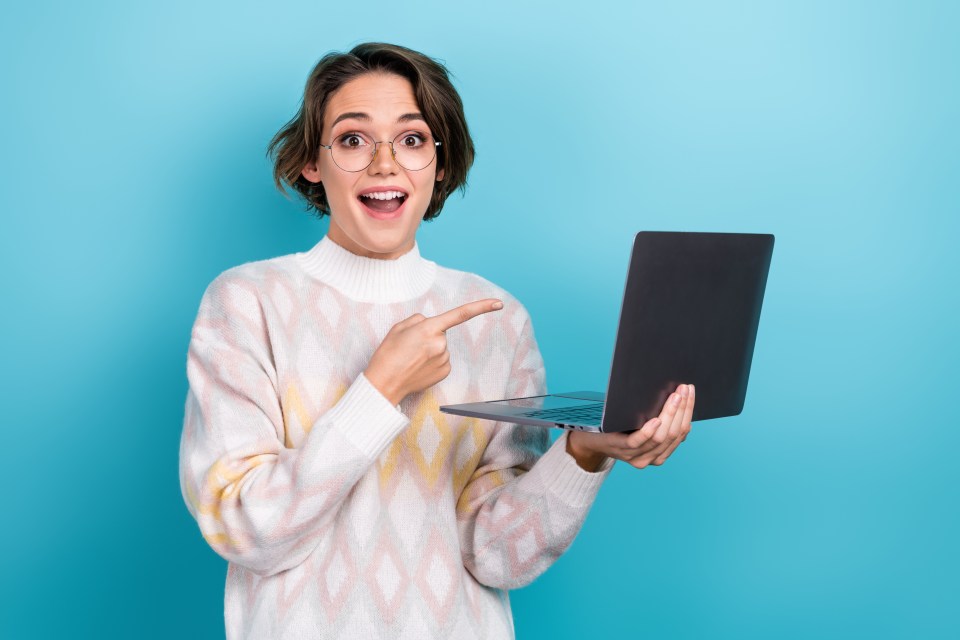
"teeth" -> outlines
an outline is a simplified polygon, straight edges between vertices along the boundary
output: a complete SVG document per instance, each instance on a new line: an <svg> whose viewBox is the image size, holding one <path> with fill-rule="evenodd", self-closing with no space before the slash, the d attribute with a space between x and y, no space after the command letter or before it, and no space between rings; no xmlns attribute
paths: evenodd
<svg viewBox="0 0 960 640"><path fill-rule="evenodd" d="M361 197L363 197L381 200L387 200L397 198L401 198L405 196L404 192L394 191L387 191L383 192L373 192L365 194Z"/></svg>

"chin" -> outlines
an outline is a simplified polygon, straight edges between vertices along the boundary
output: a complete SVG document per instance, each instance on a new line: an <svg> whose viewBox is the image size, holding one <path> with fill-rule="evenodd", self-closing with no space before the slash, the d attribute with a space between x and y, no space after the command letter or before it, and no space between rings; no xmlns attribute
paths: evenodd
<svg viewBox="0 0 960 640"><path fill-rule="evenodd" d="M412 212L408 210L404 215L404 219L389 221L380 221L368 217L363 210L350 209L348 215L332 214L329 234L342 245L355 253L384 254L406 253L413 246L419 221L414 225L408 216Z"/></svg>
<svg viewBox="0 0 960 640"><path fill-rule="evenodd" d="M379 254L393 254L399 252L405 253L411 249L416 238L407 236L396 236L391 234L387 237L383 234L374 233L372 234L363 234L362 242L358 243L363 249L369 252Z"/></svg>

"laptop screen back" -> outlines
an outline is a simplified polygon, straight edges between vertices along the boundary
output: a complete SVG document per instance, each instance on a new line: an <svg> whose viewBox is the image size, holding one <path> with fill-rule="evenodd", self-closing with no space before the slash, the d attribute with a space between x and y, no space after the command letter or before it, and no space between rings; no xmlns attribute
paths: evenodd
<svg viewBox="0 0 960 640"><path fill-rule="evenodd" d="M770 234L642 232L637 235L628 274L607 395L603 431L632 430L658 414L670 393L682 382L696 385L695 421L737 415L743 407L774 239Z"/></svg>

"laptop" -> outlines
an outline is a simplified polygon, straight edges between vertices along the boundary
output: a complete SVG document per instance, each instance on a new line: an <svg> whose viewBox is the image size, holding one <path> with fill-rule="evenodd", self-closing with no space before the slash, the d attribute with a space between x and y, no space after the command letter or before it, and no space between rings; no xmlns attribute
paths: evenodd
<svg viewBox="0 0 960 640"><path fill-rule="evenodd" d="M775 236L760 234L643 231L636 235L630 259L608 385L605 392L580 391L441 406L444 413L523 424L598 432L633 431L660 413L667 398L681 384L694 384L697 398L692 419L696 421L739 415L743 408Z"/></svg>

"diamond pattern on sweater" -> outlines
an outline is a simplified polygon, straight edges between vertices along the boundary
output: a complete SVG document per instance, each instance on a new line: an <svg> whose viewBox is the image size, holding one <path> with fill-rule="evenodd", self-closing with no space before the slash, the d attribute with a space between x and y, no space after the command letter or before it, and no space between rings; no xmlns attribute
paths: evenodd
<svg viewBox="0 0 960 640"><path fill-rule="evenodd" d="M414 429L416 436L416 442L420 453L419 460L427 467L431 467L437 458L437 453L444 436L440 431L430 414L423 417L423 422L418 424Z"/></svg>
<svg viewBox="0 0 960 640"><path fill-rule="evenodd" d="M453 435L448 424L446 414L441 413L435 396L431 389L423 392L423 399L417 412L411 418L411 425L404 439L423 478L431 488L436 486L447 461L453 442Z"/></svg>
<svg viewBox="0 0 960 640"><path fill-rule="evenodd" d="M436 631L430 626L429 626L424 618L420 616L408 618L406 625L397 637L397 640L423 640L427 638L436 637ZM472 632L470 635L451 636L455 638L469 638L473 636Z"/></svg>
<svg viewBox="0 0 960 640"><path fill-rule="evenodd" d="M389 537L381 537L365 572L364 578L372 593L380 614L387 620L392 622L402 600L410 586L411 581L402 556L392 542Z"/></svg>
<svg viewBox="0 0 960 640"><path fill-rule="evenodd" d="M343 606L352 591L357 580L358 569L349 543L345 538L342 531L338 530L334 542L330 545L326 555L320 565L318 572L318 587L321 601L328 619L334 620L342 611ZM332 532L333 526L326 528Z"/></svg>
<svg viewBox="0 0 960 640"><path fill-rule="evenodd" d="M294 325L294 321L299 317L299 311L292 298L292 292L289 291L283 280L274 273L268 276L267 286L270 293L269 299L288 333Z"/></svg>
<svg viewBox="0 0 960 640"><path fill-rule="evenodd" d="M342 313L341 304L338 296L334 290L327 288L323 288L316 299L316 303L313 309L315 316L322 319L325 326L332 331L339 327ZM328 333L325 335L332 335Z"/></svg>
<svg viewBox="0 0 960 640"><path fill-rule="evenodd" d="M397 535L408 557L414 557L420 553L423 547L423 540L422 531L427 521L428 508L417 482L409 471L404 470L396 483L396 490L388 504L387 511L400 515L393 520Z"/></svg>
<svg viewBox="0 0 960 640"><path fill-rule="evenodd" d="M459 421L457 441L455 445L456 455L454 460L453 479L454 493L458 498L476 469L489 440L487 432L476 418L464 418Z"/></svg>
<svg viewBox="0 0 960 640"><path fill-rule="evenodd" d="M287 386L281 402L283 412L284 440L284 447L293 448L296 442L300 441L309 431L312 426L311 416L313 412L307 409L296 385L291 382Z"/></svg>
<svg viewBox="0 0 960 640"><path fill-rule="evenodd" d="M353 528L352 539L359 553L364 554L370 553L374 544L376 536L379 532L377 521L383 516L383 503L376 478L368 476L359 481L352 492L352 498L347 506L350 522Z"/></svg>
<svg viewBox="0 0 960 640"><path fill-rule="evenodd" d="M460 562L458 557L454 556L440 532L435 528L426 542L425 553L422 558L416 576L416 582L421 594L433 613L437 622L442 623L448 621L450 611L455 601L460 584L458 579Z"/></svg>
<svg viewBox="0 0 960 640"><path fill-rule="evenodd" d="M298 604L303 593L309 587L313 587L313 573L309 566L302 566L293 570L285 572L280 576L279 594L276 611L278 620L282 622Z"/></svg>
<svg viewBox="0 0 960 640"><path fill-rule="evenodd" d="M538 514L532 512L523 523L508 537L508 547L510 551L510 563L513 570L525 571L531 569L533 564L537 563L540 559L539 553L546 541L542 525Z"/></svg>

